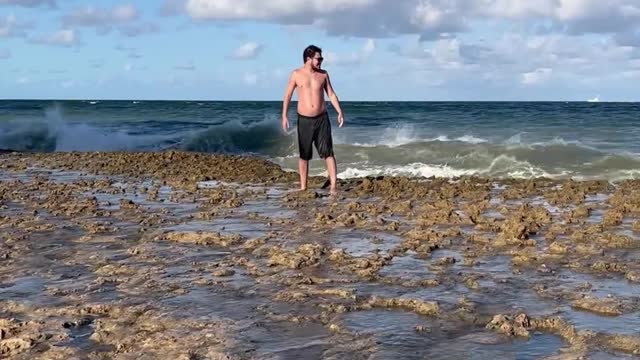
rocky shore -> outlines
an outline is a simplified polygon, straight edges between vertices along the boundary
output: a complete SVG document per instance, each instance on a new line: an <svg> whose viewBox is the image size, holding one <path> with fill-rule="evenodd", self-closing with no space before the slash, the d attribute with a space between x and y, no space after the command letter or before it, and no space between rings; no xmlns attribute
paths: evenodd
<svg viewBox="0 0 640 360"><path fill-rule="evenodd" d="M290 359L450 358L601 359L640 357L640 181L620 182L460 177L455 179L385 177L341 180L337 198L328 197L324 178L311 178L308 192L297 192L296 175L260 158L170 151L139 153L0 153L0 357L23 359Z"/></svg>

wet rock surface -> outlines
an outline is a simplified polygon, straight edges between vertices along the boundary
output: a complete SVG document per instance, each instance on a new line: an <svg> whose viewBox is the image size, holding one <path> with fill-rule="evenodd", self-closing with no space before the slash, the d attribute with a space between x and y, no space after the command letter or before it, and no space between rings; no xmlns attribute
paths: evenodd
<svg viewBox="0 0 640 360"><path fill-rule="evenodd" d="M321 178L311 178L310 191L296 192L296 175L259 158L176 152L142 153L66 153L42 154L3 152L0 161L0 357L21 359L42 358L266 359L279 358L433 358L572 358L640 356L640 339L631 329L640 329L639 260L640 182L607 183L541 179L417 179L386 177L342 180L338 197L328 197Z"/></svg>

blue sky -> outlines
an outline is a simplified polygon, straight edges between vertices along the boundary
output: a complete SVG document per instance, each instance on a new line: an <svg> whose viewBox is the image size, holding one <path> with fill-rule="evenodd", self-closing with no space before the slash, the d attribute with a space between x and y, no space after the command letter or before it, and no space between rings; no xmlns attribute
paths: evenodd
<svg viewBox="0 0 640 360"><path fill-rule="evenodd" d="M320 0L184 0L148 1L0 0L0 98L163 99L236 100L280 100L290 71L301 64L301 52L309 43L321 46L336 92L342 100L584 100L598 96L602 101L640 101L637 84L640 79L640 1L634 0Z"/></svg>

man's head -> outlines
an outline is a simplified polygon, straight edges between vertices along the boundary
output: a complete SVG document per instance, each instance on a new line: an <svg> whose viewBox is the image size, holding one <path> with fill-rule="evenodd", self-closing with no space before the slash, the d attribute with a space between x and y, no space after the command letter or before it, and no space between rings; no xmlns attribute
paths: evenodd
<svg viewBox="0 0 640 360"><path fill-rule="evenodd" d="M320 69L323 59L322 54L322 50L318 47L314 45L310 45L303 51L303 61L305 64L309 63L313 69Z"/></svg>

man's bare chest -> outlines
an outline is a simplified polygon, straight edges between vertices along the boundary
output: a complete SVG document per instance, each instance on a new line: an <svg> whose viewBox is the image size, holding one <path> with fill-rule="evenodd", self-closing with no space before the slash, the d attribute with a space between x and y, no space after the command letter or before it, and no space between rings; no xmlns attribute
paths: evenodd
<svg viewBox="0 0 640 360"><path fill-rule="evenodd" d="M298 83L298 87L309 90L319 90L323 88L326 80L326 77L322 75L312 75L310 76L306 76L299 79Z"/></svg>

